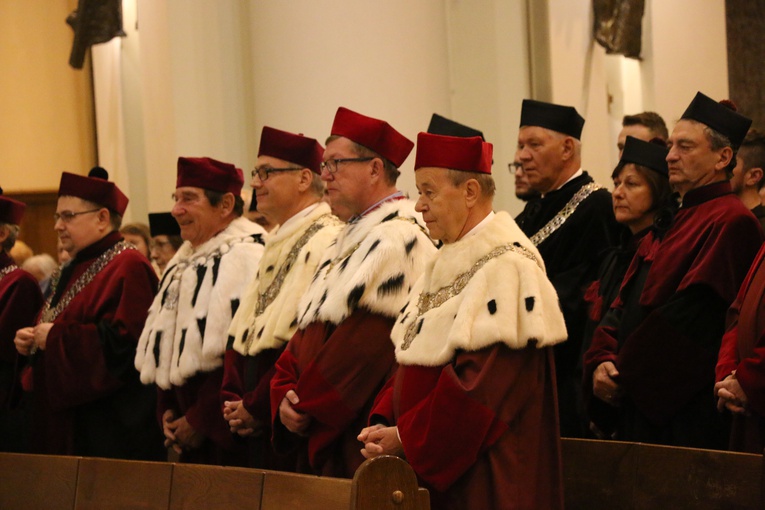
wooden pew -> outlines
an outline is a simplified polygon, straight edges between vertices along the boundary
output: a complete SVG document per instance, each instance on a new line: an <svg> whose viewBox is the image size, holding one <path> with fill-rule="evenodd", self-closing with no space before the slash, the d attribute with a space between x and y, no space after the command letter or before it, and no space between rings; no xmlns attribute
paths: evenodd
<svg viewBox="0 0 765 510"><path fill-rule="evenodd" d="M765 508L763 498L765 473L763 456L728 452L611 441L603 441L563 438L563 463L566 510L584 509L588 510L613 509L635 510L662 509L721 509L728 510Z"/></svg>
<svg viewBox="0 0 765 510"><path fill-rule="evenodd" d="M177 510L245 508L249 510L429 510L428 491L418 488L414 473L406 462L396 457L380 457L365 462L352 480L321 477L252 469L167 463L124 461L107 459L0 453L0 510L28 509L83 510L113 508L159 510Z"/></svg>

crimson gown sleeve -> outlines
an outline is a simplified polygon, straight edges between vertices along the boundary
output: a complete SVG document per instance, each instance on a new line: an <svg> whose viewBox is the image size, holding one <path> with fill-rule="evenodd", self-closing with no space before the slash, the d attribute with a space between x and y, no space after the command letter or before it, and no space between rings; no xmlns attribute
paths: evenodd
<svg viewBox="0 0 765 510"><path fill-rule="evenodd" d="M193 392L196 396L195 402L186 409L185 416L187 421L195 430L211 440L222 448L232 448L234 444L228 423L223 418L219 403L220 391L223 375L223 368L221 367L215 370L195 375L197 385ZM178 391L185 391L182 386Z"/></svg>
<svg viewBox="0 0 765 510"><path fill-rule="evenodd" d="M389 426L395 422L393 402L393 396L396 377L395 372L376 397L369 417L368 424L370 426L378 424Z"/></svg>
<svg viewBox="0 0 765 510"><path fill-rule="evenodd" d="M84 308L83 315L91 319L90 323L67 318L66 312L54 322L49 332L43 357L50 405L55 409L71 408L99 399L112 393L122 386L124 381L135 377L134 361L136 347L156 290L157 280L156 275L149 264L127 258L117 271L99 276L104 280L103 289L94 296L92 302L77 304Z"/></svg>
<svg viewBox="0 0 765 510"><path fill-rule="evenodd" d="M741 360L736 369L736 377L743 390L747 397L748 403L748 407L755 413L760 416L765 416L765 332L760 332L760 334L752 354Z"/></svg>
<svg viewBox="0 0 765 510"><path fill-rule="evenodd" d="M508 431L533 402L540 402L549 396L543 395L545 375L548 366L545 350L531 347L521 350L512 350L504 344L496 344L479 351L459 353L453 363L444 367L434 389L419 403L399 416L397 425L406 458L420 477L439 491L445 491L473 465L478 457ZM418 383L404 381L403 392L407 384Z"/></svg>
<svg viewBox="0 0 765 510"><path fill-rule="evenodd" d="M244 369L244 356L233 349L227 349L224 356L224 368L223 377L220 394L220 400L221 410L225 401L236 401L241 400L244 392L244 386L242 381L242 377Z"/></svg>

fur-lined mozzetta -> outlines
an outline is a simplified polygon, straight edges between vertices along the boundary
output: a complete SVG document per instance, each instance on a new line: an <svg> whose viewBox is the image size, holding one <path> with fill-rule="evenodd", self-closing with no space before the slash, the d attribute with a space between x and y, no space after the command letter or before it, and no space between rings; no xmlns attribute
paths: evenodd
<svg viewBox="0 0 765 510"><path fill-rule="evenodd" d="M138 345L135 363L144 384L156 383L161 389L169 389L171 385L182 386L187 379L200 372L208 372L222 366L229 326L243 293L255 275L263 249L264 228L244 218L238 218L219 234L194 250L188 242L184 243L169 263L152 306Z"/></svg>
<svg viewBox="0 0 765 510"><path fill-rule="evenodd" d="M348 227L338 236L336 244L327 250L311 285L299 305L299 327L304 328L313 321L325 321L338 325L359 307L387 317L395 318L407 300L408 293L436 251L433 243L427 235L420 216L414 209L414 202L407 200L395 200L384 204Z"/></svg>
<svg viewBox="0 0 765 510"><path fill-rule="evenodd" d="M567 339L566 328L556 292L545 273L543 261L537 250L507 213L501 211L484 227L473 236L442 247L415 286L408 303L397 320L391 334L396 350L397 361L403 365L439 366L451 362L457 350L474 351L502 342L514 349L521 349L534 342L538 348L554 345ZM430 305L420 295L424 292L430 296ZM420 315L420 304L427 310Z"/></svg>
<svg viewBox="0 0 765 510"><path fill-rule="evenodd" d="M271 233L266 243L265 251L261 260L257 278L251 284L229 330L229 334L234 338L233 347L240 354L252 356L263 350L283 347L297 329L297 311L299 299L306 292L320 261L345 224L331 214L329 206L325 203L320 203L309 213L292 224ZM256 316L259 306L262 312Z"/></svg>

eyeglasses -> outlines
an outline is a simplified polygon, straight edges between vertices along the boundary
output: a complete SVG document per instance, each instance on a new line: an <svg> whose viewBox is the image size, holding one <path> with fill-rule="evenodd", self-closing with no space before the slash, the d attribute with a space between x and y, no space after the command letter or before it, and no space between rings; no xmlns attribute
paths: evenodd
<svg viewBox="0 0 765 510"><path fill-rule="evenodd" d="M253 169L250 177L255 178L256 174L261 181L266 181L271 173L276 173L280 172L302 170L304 167L295 167L275 168L267 166L260 166Z"/></svg>
<svg viewBox="0 0 765 510"><path fill-rule="evenodd" d="M522 163L518 162L514 162L512 163L508 163L508 170L512 173L514 173L521 169L522 169Z"/></svg>
<svg viewBox="0 0 765 510"><path fill-rule="evenodd" d="M100 207L99 209L95 209L86 211L77 212L67 211L63 211L60 213L54 213L53 216L55 222L58 222L59 219L63 221L64 223L68 223L72 221L75 217L84 214L91 213L101 211Z"/></svg>
<svg viewBox="0 0 765 510"><path fill-rule="evenodd" d="M171 244L170 241L165 241L155 240L150 243L150 249L162 249L166 246Z"/></svg>
<svg viewBox="0 0 765 510"><path fill-rule="evenodd" d="M373 157L360 157L356 158L329 159L321 163L321 168L322 170L326 169L330 174L335 174L338 170L338 166L340 163L355 162L363 162L370 161L376 158Z"/></svg>

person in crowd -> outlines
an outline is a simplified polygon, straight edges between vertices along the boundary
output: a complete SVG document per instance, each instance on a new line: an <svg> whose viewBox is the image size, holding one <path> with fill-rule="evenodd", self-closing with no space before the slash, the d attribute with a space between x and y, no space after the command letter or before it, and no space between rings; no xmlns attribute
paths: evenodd
<svg viewBox="0 0 765 510"><path fill-rule="evenodd" d="M254 190L247 192L243 192L243 198L248 206L244 216L249 220L261 225L267 232L271 232L278 224L258 209L258 202L256 194Z"/></svg>
<svg viewBox="0 0 765 510"><path fill-rule="evenodd" d="M151 238L150 247L150 257L152 262L156 267L157 273L161 276L169 263L183 244L183 240L180 234L180 228L177 221L170 212L163 212L161 213L149 213L149 222Z"/></svg>
<svg viewBox="0 0 765 510"><path fill-rule="evenodd" d="M611 380L593 388L595 396L610 406L619 407L614 436L621 440L713 449L725 449L729 431L710 398L715 381L715 366L725 325L725 315L765 237L758 221L732 192L728 179L735 164L736 153L751 123L749 119L737 113L731 102L719 103L699 92L678 121L669 140L670 149L667 158L670 184L680 196L681 204L673 223L658 243L651 243L651 237L644 238L625 277L619 297L593 336L593 343L584 360L586 372L602 372L592 377Z"/></svg>
<svg viewBox="0 0 765 510"><path fill-rule="evenodd" d="M151 236L149 226L143 223L132 223L123 226L120 231L126 241L132 243L140 253L144 254L147 259L151 260L150 253Z"/></svg>
<svg viewBox="0 0 765 510"><path fill-rule="evenodd" d="M752 212L757 218L765 230L765 206L761 205L760 191L765 183L765 134L751 128L742 143L736 157L737 164L733 170L733 176L730 181L733 191Z"/></svg>
<svg viewBox="0 0 765 510"><path fill-rule="evenodd" d="M329 205L323 202L324 184L320 176L324 148L314 139L265 126L262 131L256 168L252 173L252 184L260 211L279 224L267 239L256 279L252 281L233 320L229 333L233 340L230 348L226 353L223 384L221 394L224 417L234 433L248 438L250 467L270 469L294 467L294 460L276 458L271 447L271 425L270 382L274 372L274 364L297 329L297 303L307 289L323 255L334 241L343 224L331 214Z"/></svg>
<svg viewBox="0 0 765 510"><path fill-rule="evenodd" d="M179 454L181 462L227 465L244 465L246 456L237 447L220 410L219 397L223 374L223 363L230 324L248 285L254 277L263 249L264 230L258 225L243 218L243 203L240 194L243 183L243 172L231 164L205 157L199 158L179 157L177 165L177 180L172 214L179 225L184 242L165 270L159 292L151 305L135 358L135 365L144 384L156 384L159 393L158 416L166 439L165 444Z"/></svg>
<svg viewBox="0 0 765 510"><path fill-rule="evenodd" d="M517 157L513 162L508 164L508 169L514 177L514 190L515 196L523 202L527 202L532 199L540 197L540 193L531 188L527 177L523 169L523 165Z"/></svg>
<svg viewBox="0 0 765 510"><path fill-rule="evenodd" d="M668 151L666 143L659 139L647 142L628 136L619 162L613 172L614 188L612 193L614 213L617 221L629 228L619 246L610 251L604 259L598 272L598 279L590 286L585 297L590 305L589 318L582 347L584 356L590 347L594 331L619 293L623 279L641 241L650 234L656 243L672 223L677 204L668 180L668 169L666 158ZM616 392L615 384L608 376L614 364L607 360L595 369L584 372L584 388L585 402L591 422L590 429L598 437L605 438L613 434L613 408L597 398L593 399L593 392L596 397Z"/></svg>
<svg viewBox="0 0 765 510"><path fill-rule="evenodd" d="M72 258L53 279L51 296L44 305L35 326L19 329L14 340L18 353L28 357L29 365L21 376L31 425L29 444L32 451L38 453L157 460L163 457L162 438L153 423L157 394L142 385L132 365L138 339L157 286L157 278L147 259L122 238L118 230L129 200L113 182L108 182L108 172L96 166L87 177L64 172L60 181L54 227L59 239Z"/></svg>
<svg viewBox="0 0 765 510"><path fill-rule="evenodd" d="M491 211L495 187L491 176L492 146L477 137L465 138L419 133L414 173L419 194L416 210L421 213L433 238L445 243L415 285L391 333L399 369L377 398L367 427L359 435L365 458L386 454L404 456L430 491L432 509L481 508L563 508L562 473L552 346L566 339L565 324L552 283L546 278L542 256L507 213Z"/></svg>
<svg viewBox="0 0 765 510"><path fill-rule="evenodd" d="M548 276L556 288L568 331L568 341L555 346L558 395L562 436L567 437L582 437L585 433L587 422L581 400L581 380L580 363L581 345L587 318L587 305L584 299L585 291L594 280L604 252L617 243L622 227L615 222L610 193L595 182L581 167L581 133L585 122L575 108L531 100L523 100L516 157L520 162L531 187L540 193L540 198L530 200L516 220L520 228L538 248L544 260Z"/></svg>
<svg viewBox="0 0 765 510"><path fill-rule="evenodd" d="M26 260L22 266L23 269L33 275L37 281L43 295L46 299L49 295L50 287L52 276L59 267L55 259L47 253L32 256Z"/></svg>
<svg viewBox="0 0 765 510"><path fill-rule="evenodd" d="M72 257L64 246L59 237L57 240L57 258L60 268L65 264L70 261Z"/></svg>
<svg viewBox="0 0 765 510"><path fill-rule="evenodd" d="M622 122L622 128L617 138L617 145L620 160L626 143L626 138L629 136L645 141L649 141L656 138L666 141L669 136L668 130L665 121L659 114L650 111L647 111L636 114L624 116Z"/></svg>
<svg viewBox="0 0 765 510"><path fill-rule="evenodd" d="M17 239L13 247L10 251L9 254L14 261L15 265L22 266L25 261L34 255L32 248L22 241Z"/></svg>
<svg viewBox="0 0 765 510"><path fill-rule="evenodd" d="M28 272L20 268L10 256L10 251L16 241L26 205L20 201L4 196L0 187L0 451L11 451L20 452L26 450L23 417L17 406L20 395L20 382L17 371L18 355L14 343L17 330L34 325L36 317L43 305L43 298L36 279Z"/></svg>
<svg viewBox="0 0 765 510"><path fill-rule="evenodd" d="M309 287L298 306L297 331L277 361L271 387L273 442L277 452L295 451L298 458L295 470L331 476L351 477L363 460L356 437L365 424L374 398L394 369L394 356L389 334L395 318L405 302L410 289L436 250L413 203L395 188L400 166L412 150L414 144L384 121L365 116L342 107L337 112L323 157L322 172L333 211L342 211L348 221L335 243L325 252Z"/></svg>

